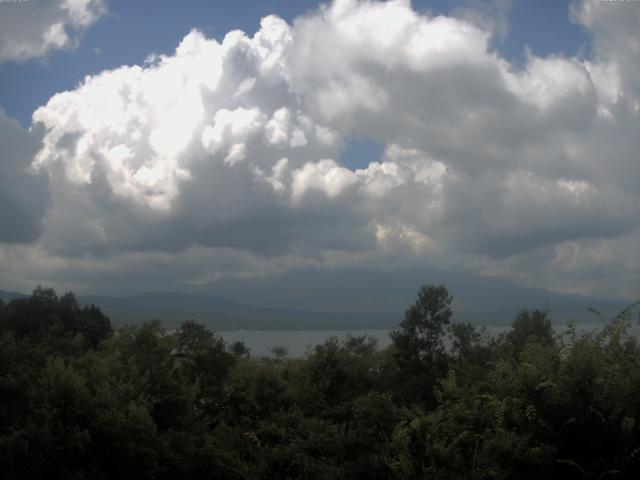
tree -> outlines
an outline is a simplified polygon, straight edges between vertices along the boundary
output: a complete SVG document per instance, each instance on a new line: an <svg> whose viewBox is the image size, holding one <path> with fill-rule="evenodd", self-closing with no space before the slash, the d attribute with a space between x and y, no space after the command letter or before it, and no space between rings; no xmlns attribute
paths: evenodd
<svg viewBox="0 0 640 480"><path fill-rule="evenodd" d="M531 311L525 310L519 312L512 324L512 328L506 338L510 345L512 345L517 353L521 351L527 342L532 342L541 343L545 345L551 345L553 342L553 332L551 322L547 317L548 313L546 310L536 310Z"/></svg>
<svg viewBox="0 0 640 480"><path fill-rule="evenodd" d="M391 333L395 361L400 370L398 378L402 378L401 392L411 399L422 402L431 407L434 402L434 387L438 379L443 377L447 369L447 357L443 340L445 328L449 323L452 315L451 305L452 299L445 286L424 285L418 292L416 301L405 313L405 318L400 324L400 328Z"/></svg>
<svg viewBox="0 0 640 480"><path fill-rule="evenodd" d="M232 354L236 357L250 357L250 350L243 341L237 340L230 344L229 349Z"/></svg>
<svg viewBox="0 0 640 480"><path fill-rule="evenodd" d="M181 368L187 379L198 384L198 402L208 411L217 411L221 403L223 384L225 378L234 364L236 359L233 354L227 351L226 345L222 337L204 326L190 320L183 323L176 333L177 353L182 357Z"/></svg>

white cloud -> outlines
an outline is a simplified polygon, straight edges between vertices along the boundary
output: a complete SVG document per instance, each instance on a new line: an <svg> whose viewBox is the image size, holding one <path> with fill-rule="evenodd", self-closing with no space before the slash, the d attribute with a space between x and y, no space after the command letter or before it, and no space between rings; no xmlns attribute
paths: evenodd
<svg viewBox="0 0 640 480"><path fill-rule="evenodd" d="M514 75L506 74L507 85L511 91L526 101L542 109L550 108L563 99L572 95L588 95L591 88L591 81L584 65L576 60L569 60L562 57L538 58L530 55L525 72Z"/></svg>
<svg viewBox="0 0 640 480"><path fill-rule="evenodd" d="M594 253L628 241L640 227L638 103L635 44L617 31L618 26L636 39L640 29L633 19L619 18L592 1L573 8L573 18L592 30L595 55L587 59L528 55L522 69L506 61L491 45L494 27L456 17L418 15L407 1L378 2L339 0L289 24L274 16L266 17L253 38L234 30L220 43L192 30L172 54L151 59L143 66L124 67L89 77L74 90L57 94L35 112L32 120L45 128L43 144L32 167L48 173L52 200L39 248L75 265L82 257L100 263L105 256L117 260L144 255L148 270L154 258L182 260L186 252L216 252L215 258L203 254L203 264L174 278L202 282L233 271L219 266L225 251L242 272L313 263L319 265L337 258L384 258L387 265L406 265L407 257L469 268L541 286L556 272L555 286L569 283L586 292L594 286L580 276L592 265L620 262L617 256ZM371 139L386 145L383 157L354 172L339 163L340 149L353 137ZM624 275L625 281L640 283L640 265L633 260ZM620 276L607 294L629 294ZM571 244L581 255L565 253Z"/></svg>
<svg viewBox="0 0 640 480"><path fill-rule="evenodd" d="M239 107L232 111L226 109L222 109L216 112L213 122L213 126L206 126L202 135L202 143L205 148L214 155L226 147L229 152L225 158L225 162L232 164L236 161L244 159L246 147L245 142L255 133L261 130L264 126L266 119L264 115L257 108L249 109ZM278 143L271 140L272 143Z"/></svg>
<svg viewBox="0 0 640 480"><path fill-rule="evenodd" d="M0 2L0 62L9 60L22 61L44 56L51 50L74 48L77 44L79 34L106 13L107 9L104 0L64 0L58 1L36 0L30 0L26 2Z"/></svg>
<svg viewBox="0 0 640 480"><path fill-rule="evenodd" d="M323 159L315 163L306 163L302 168L295 170L292 174L292 201L299 204L301 198L310 191L316 190L324 193L331 198L336 197L344 191L358 182L358 177L350 170L337 164L334 160L328 159Z"/></svg>

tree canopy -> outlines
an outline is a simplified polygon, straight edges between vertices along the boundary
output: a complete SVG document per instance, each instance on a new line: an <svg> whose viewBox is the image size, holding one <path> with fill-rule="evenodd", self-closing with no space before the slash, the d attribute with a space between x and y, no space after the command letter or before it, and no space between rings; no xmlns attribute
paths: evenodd
<svg viewBox="0 0 640 480"><path fill-rule="evenodd" d="M52 290L38 287L30 297L0 304L0 464L3 478L103 478L176 478L371 479L638 478L640 469L640 349L629 309L595 330L579 333L574 323L553 329L549 311L519 311L509 331L493 337L467 323L452 323L452 297L443 285L422 287L392 336L391 346L381 350L370 337L331 338L297 359L276 348L273 358L254 358L243 343L228 344L215 332L190 320L169 332L157 320L112 331L109 320L97 306L80 306L72 293L59 296Z"/></svg>

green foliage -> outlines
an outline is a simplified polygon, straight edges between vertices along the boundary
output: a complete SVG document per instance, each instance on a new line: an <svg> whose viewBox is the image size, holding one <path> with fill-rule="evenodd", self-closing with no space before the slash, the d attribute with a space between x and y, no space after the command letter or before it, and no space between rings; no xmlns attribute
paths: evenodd
<svg viewBox="0 0 640 480"><path fill-rule="evenodd" d="M19 338L25 338L45 344L52 352L67 353L95 347L113 333L109 319L103 314L99 308L93 305L80 308L75 297L72 293L68 293L59 298L53 290L37 286L30 297L13 300L2 308L3 313L0 317L0 328L4 331L9 331Z"/></svg>
<svg viewBox="0 0 640 480"><path fill-rule="evenodd" d="M553 343L553 333L550 319L547 316L548 312L541 310L536 310L532 311L522 310L513 322L511 331L507 335L507 341L513 349L516 354L521 351L528 342L535 342L549 345Z"/></svg>
<svg viewBox="0 0 640 480"><path fill-rule="evenodd" d="M270 358L252 358L243 344L227 345L218 334L190 320L171 333L157 320L112 332L108 320L97 307L80 307L72 293L59 297L51 290L38 287L31 297L0 304L0 464L3 478L137 478L161 479L170 478L378 479L639 478L640 470L640 347L633 333L630 308L596 330L579 334L573 324L555 335L546 311L521 311L515 318L510 331L493 339L466 323L450 323L452 301L445 287L424 286L392 337L392 345L381 352L369 337L332 338L310 350L304 358L291 358L283 351Z"/></svg>
<svg viewBox="0 0 640 480"><path fill-rule="evenodd" d="M419 290L416 301L405 313L405 318L400 324L400 329L394 330L391 334L394 349L393 354L397 368L395 375L399 382L394 386L402 399L421 402L428 407L433 407L435 400L435 389L438 379L443 377L447 369L447 357L443 340L446 327L449 323L452 313L451 307L452 298L444 286L435 286L425 285Z"/></svg>

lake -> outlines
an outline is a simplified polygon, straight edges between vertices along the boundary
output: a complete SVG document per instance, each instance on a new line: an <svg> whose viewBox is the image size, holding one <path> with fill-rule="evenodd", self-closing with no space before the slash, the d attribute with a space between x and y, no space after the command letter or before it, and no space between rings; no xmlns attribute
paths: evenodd
<svg viewBox="0 0 640 480"><path fill-rule="evenodd" d="M227 343L238 341L243 341L250 350L250 354L255 357L266 356L273 356L270 349L275 346L282 346L287 348L289 357L302 357L306 350L324 342L330 337L334 336L341 340L350 335L355 337L366 335L377 340L378 349L386 348L391 342L389 335L391 329L364 329L362 330L235 330L218 331ZM493 336L510 329L508 325L489 325L484 327L476 326L480 329L484 328L484 337ZM576 325L578 332L583 332L600 328L603 324L599 322L581 322ZM631 332L640 335L638 325L631 325ZM556 324L553 329L557 332L565 330L565 326Z"/></svg>
<svg viewBox="0 0 640 480"><path fill-rule="evenodd" d="M287 331L251 330L236 330L218 331L227 343L242 340L249 349L252 356L273 356L270 349L275 346L283 346L287 348L290 357L300 357L304 355L306 349L325 342L330 337L334 336L341 340L350 335L355 337L365 335L377 339L378 348L385 348L390 344L389 329L378 330L373 329L369 330L331 330Z"/></svg>

